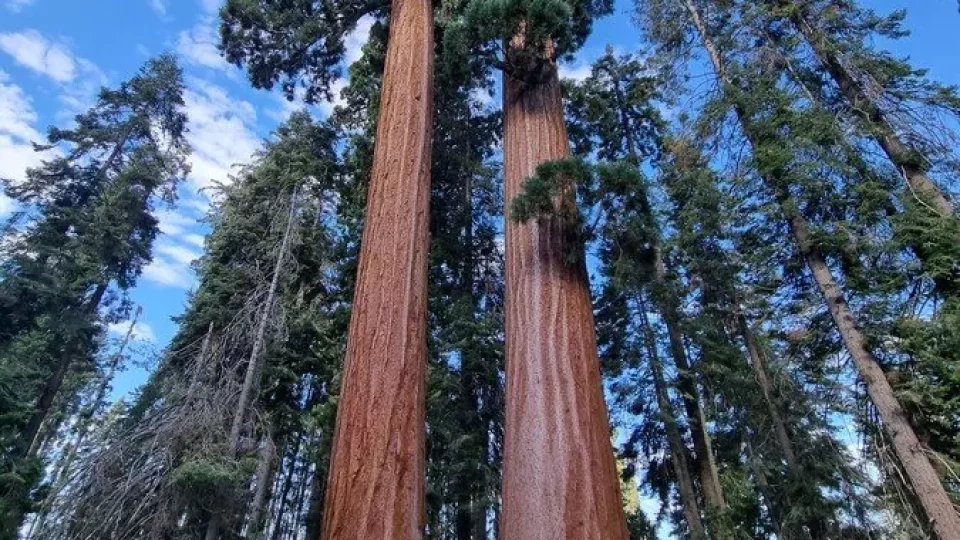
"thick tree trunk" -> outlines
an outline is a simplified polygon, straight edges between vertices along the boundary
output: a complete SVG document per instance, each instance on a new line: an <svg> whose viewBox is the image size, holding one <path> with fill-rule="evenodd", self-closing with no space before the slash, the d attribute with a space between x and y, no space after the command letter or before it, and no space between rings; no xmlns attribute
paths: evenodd
<svg viewBox="0 0 960 540"><path fill-rule="evenodd" d="M668 333L670 349L678 371L677 387L680 391L690 427L696 458L701 487L705 501L711 512L723 512L726 508L726 504L707 427L696 376L690 365L680 328L680 312L676 300L668 291L667 284L668 280L666 267L659 245L655 249L655 277L662 291L657 297L657 302L662 314Z"/></svg>
<svg viewBox="0 0 960 540"><path fill-rule="evenodd" d="M953 207L941 188L927 174L923 156L901 140L893 127L888 121L887 116L875 100L842 62L836 44L823 32L807 20L807 9L790 9L790 19L804 37L845 98L851 110L863 118L877 142L889 159L902 173L914 195L926 204L932 207L940 216L948 218L953 216Z"/></svg>
<svg viewBox="0 0 960 540"><path fill-rule="evenodd" d="M775 434L783 456L792 472L796 472L797 461L791 440L773 395L772 386L767 375L763 352L756 340L756 336L750 327L743 313L737 313L739 330L745 342L752 369L767 408L769 416L774 427Z"/></svg>
<svg viewBox="0 0 960 540"><path fill-rule="evenodd" d="M393 0L379 121L346 357L325 502L323 536L325 540L366 539L413 539L422 537L424 521L426 332L427 265L433 94L433 5L428 0Z"/></svg>
<svg viewBox="0 0 960 540"><path fill-rule="evenodd" d="M601 382L592 308L584 260L571 265L569 253L582 250L568 226L556 218L544 218L524 224L506 220L506 411L501 538L511 540L559 538L628 539L613 452L610 443L610 425ZM545 81L530 85L504 74L504 152L507 207L522 191L524 182L541 162L569 157L570 153L564 119L559 78L553 66Z"/></svg>
<svg viewBox="0 0 960 540"><path fill-rule="evenodd" d="M909 482L929 521L931 530L940 538L946 540L960 539L960 518L936 472L927 458L918 439L877 360L869 349L865 337L859 330L855 317L823 256L814 247L808 225L777 175L762 174L764 182L775 195L783 211L789 227L822 295L848 352L882 421L884 429L893 442L894 450L903 467ZM702 22L699 12L690 0L683 0L715 68L718 77L726 88L733 88L732 82L726 73L722 58ZM756 127L741 106L735 104L734 109L750 144L755 148L759 144Z"/></svg>
<svg viewBox="0 0 960 540"><path fill-rule="evenodd" d="M673 407L668 395L667 386L657 348L657 341L649 322L645 303L640 299L640 321L643 329L658 408L670 448L670 452L677 483L678 493L690 533L691 540L706 540L707 536L701 517L699 505L688 463L688 450L683 440Z"/></svg>

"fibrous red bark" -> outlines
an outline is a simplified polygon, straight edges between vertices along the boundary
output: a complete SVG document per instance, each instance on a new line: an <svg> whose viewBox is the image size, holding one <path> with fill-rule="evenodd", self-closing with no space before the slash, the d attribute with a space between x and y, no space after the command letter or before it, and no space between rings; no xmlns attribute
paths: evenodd
<svg viewBox="0 0 960 540"><path fill-rule="evenodd" d="M433 96L433 5L428 0L393 0L389 37L373 163L346 356L324 508L323 540L370 539L421 539L424 519L425 406L427 262Z"/></svg>
<svg viewBox="0 0 960 540"><path fill-rule="evenodd" d="M503 512L500 532L502 540L559 539L628 539L610 436L609 419L602 389L592 309L584 261L571 264L569 254L581 250L566 223L554 216L519 224L508 218L506 228L506 415L503 469ZM508 205L522 190L524 180L534 174L537 164L571 155L564 120L559 79L554 67L543 81L530 85L504 74L504 151L506 198Z"/></svg>

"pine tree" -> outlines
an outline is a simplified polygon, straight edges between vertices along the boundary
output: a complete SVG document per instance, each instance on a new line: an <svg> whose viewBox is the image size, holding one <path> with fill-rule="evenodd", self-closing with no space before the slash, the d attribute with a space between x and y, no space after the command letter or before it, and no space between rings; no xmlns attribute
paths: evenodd
<svg viewBox="0 0 960 540"><path fill-rule="evenodd" d="M689 23L696 30L721 83L725 95L753 149L757 168L767 189L777 203L787 222L788 229L824 300L843 342L867 388L871 401L877 409L914 493L922 506L933 530L941 537L948 538L960 529L958 518L942 485L927 457L918 451L920 443L858 323L833 271L818 246L803 206L795 197L791 183L803 172L789 152L790 144L782 135L785 129L797 128L790 123L795 116L784 99L778 100L776 87L770 83L770 74L753 72L748 86L743 74L731 72L700 7L692 0L683 3Z"/></svg>
<svg viewBox="0 0 960 540"><path fill-rule="evenodd" d="M177 184L187 173L182 74L173 57L163 56L148 62L138 74L115 89L102 89L94 107L77 117L72 129L51 129L45 148L64 147L64 153L27 172L25 183L5 182L7 192L29 208L15 239L5 246L0 289L1 310L0 358L7 388L16 393L2 425L3 469L9 481L4 490L5 535L12 536L27 501L27 494L40 473L35 460L44 434L57 431L53 426L44 427L57 400L72 400L61 392L71 370L90 371L102 340L103 324L123 316L128 307L121 295L134 285L144 265L150 262L152 243L158 232L157 220L150 214L156 204L173 202Z"/></svg>
<svg viewBox="0 0 960 540"><path fill-rule="evenodd" d="M340 170L334 147L337 132L299 112L280 128L257 161L223 189L222 199L211 216L212 230L198 265L200 282L186 313L178 319L179 329L158 368L124 417L109 433L108 442L81 462L75 480L64 489L62 519L43 532L48 537L184 535L202 537L214 515L219 534L253 536L266 529L257 516L263 503L249 495L268 488L277 472L286 474L285 464L264 465L274 446L284 458L295 445L306 450L315 420L323 417L337 375L343 325L338 323L342 296L328 273L335 251L334 233L329 226ZM238 402L245 386L249 387L247 407ZM266 521L276 531L275 515ZM136 513L126 505L138 500Z"/></svg>

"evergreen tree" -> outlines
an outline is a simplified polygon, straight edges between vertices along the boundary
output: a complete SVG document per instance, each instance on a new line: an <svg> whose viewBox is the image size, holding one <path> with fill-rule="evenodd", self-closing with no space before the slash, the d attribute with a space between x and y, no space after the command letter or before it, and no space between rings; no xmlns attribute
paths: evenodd
<svg viewBox="0 0 960 540"><path fill-rule="evenodd" d="M151 257L152 243L159 230L151 212L157 204L173 203L177 184L187 174L182 74L173 57L163 56L148 62L138 74L115 89L102 89L94 107L75 118L75 126L69 129L51 128L45 149L60 148L61 154L28 171L24 183L5 182L6 191L29 209L12 225L16 233L5 246L0 281L0 360L6 404L0 434L3 447L3 496L4 534L13 537L23 511L29 508L28 493L41 474L36 457L46 434L56 433L56 426L49 425L56 400L73 400L62 391L71 371L88 372L98 369L94 362L103 339L104 324L121 318L128 307L122 295L132 286Z"/></svg>
<svg viewBox="0 0 960 540"><path fill-rule="evenodd" d="M198 265L200 283L161 364L133 406L111 430L108 443L82 462L75 480L64 492L65 508L61 522L52 524L47 537L108 536L135 537L154 535L196 537L209 532L212 520L218 524L216 534L259 536L266 528L262 519L277 474L288 471L286 463L272 464L274 448L282 459L305 450L315 424L322 423L330 402L342 347L339 303L342 297L329 273L335 251L331 222L340 167L334 148L337 132L299 112L279 128L258 161L222 190L222 199L211 216L212 231ZM266 520L274 531L281 516L273 515ZM246 387L247 405L240 401ZM127 506L137 500L137 512Z"/></svg>

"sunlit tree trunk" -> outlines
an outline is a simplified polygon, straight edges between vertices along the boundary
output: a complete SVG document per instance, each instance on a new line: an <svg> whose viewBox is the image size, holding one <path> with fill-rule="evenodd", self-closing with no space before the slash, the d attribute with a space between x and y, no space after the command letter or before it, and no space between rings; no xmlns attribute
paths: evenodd
<svg viewBox="0 0 960 540"><path fill-rule="evenodd" d="M628 539L614 458L610 442L610 425L602 388L592 308L584 259L571 263L570 254L583 252L568 224L553 216L520 224L508 218L506 228L506 414L503 471L503 512L500 532L502 540L558 539L563 538ZM507 205L522 192L524 180L533 175L538 164L570 156L558 75L551 64L544 80L531 84L504 74L504 162Z"/></svg>
<svg viewBox="0 0 960 540"><path fill-rule="evenodd" d="M345 363L325 501L323 535L324 540L365 539L420 539L424 522L426 331L427 265L433 94L433 5L428 0L393 0L390 29L373 163Z"/></svg>

